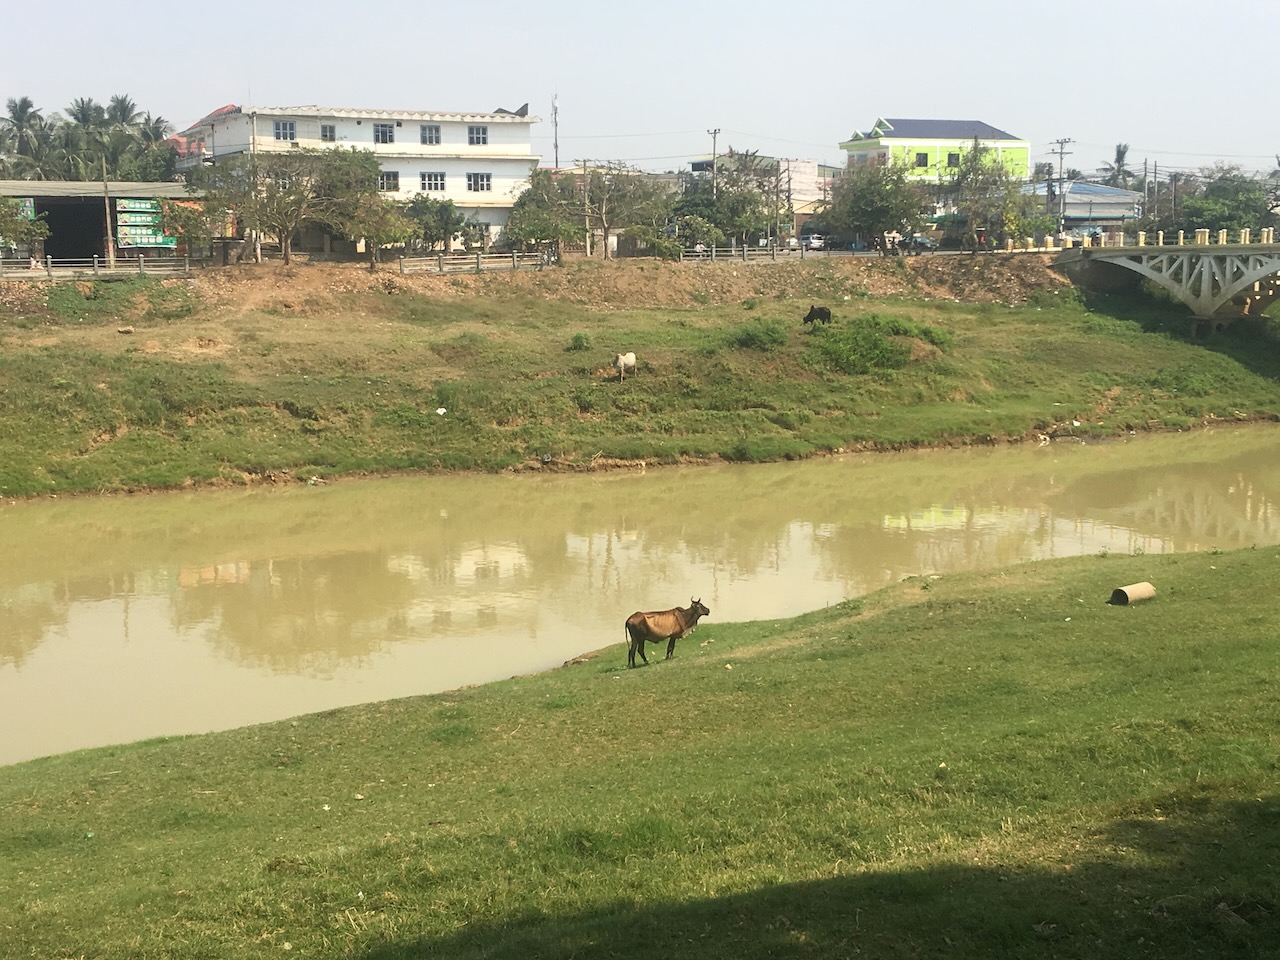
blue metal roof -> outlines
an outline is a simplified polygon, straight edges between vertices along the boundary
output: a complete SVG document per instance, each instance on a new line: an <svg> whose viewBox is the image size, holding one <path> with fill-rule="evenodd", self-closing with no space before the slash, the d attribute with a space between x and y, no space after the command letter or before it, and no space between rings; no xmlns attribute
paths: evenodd
<svg viewBox="0 0 1280 960"><path fill-rule="evenodd" d="M872 129L864 133L856 132L852 139L867 139L886 138L919 140L926 139L951 140L1019 140L1020 138L984 122L976 120L909 119L895 118L881 118Z"/></svg>

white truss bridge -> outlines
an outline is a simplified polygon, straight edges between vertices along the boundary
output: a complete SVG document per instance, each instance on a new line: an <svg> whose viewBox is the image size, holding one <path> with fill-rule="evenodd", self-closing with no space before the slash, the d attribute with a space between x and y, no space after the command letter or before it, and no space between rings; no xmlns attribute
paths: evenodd
<svg viewBox="0 0 1280 960"><path fill-rule="evenodd" d="M1218 330L1234 319L1260 315L1280 294L1280 243L1209 243L1190 245L1072 247L1063 251L1055 260L1075 282L1087 287L1109 279L1114 283L1116 270L1129 271L1153 282L1190 307L1200 326ZM1264 238L1273 239L1269 231Z"/></svg>

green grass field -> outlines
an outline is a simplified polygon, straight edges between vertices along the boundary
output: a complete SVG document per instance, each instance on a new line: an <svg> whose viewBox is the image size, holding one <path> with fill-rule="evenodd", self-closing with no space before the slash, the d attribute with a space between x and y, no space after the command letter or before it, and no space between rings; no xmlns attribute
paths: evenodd
<svg viewBox="0 0 1280 960"><path fill-rule="evenodd" d="M1062 958L1274 957L1280 954L1280 731L1272 591L1280 549L1219 554L1087 558L1032 564L999 573L910 580L864 599L788 621L702 625L671 660L628 672L621 644L580 666L436 696L370 705L225 733L77 753L0 769L0 937L5 956L111 958L418 957L485 958L1045 957ZM1146 579L1158 586L1155 599L1124 608L1106 604L1114 586Z"/></svg>

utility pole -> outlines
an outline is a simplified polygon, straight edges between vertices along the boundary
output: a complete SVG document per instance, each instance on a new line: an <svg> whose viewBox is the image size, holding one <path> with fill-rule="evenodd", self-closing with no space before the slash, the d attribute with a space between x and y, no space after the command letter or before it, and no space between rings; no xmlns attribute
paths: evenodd
<svg viewBox="0 0 1280 960"><path fill-rule="evenodd" d="M1059 236L1065 232L1065 195L1063 173L1063 165L1064 157L1072 152L1065 150L1065 145L1074 141L1070 138L1062 138L1052 142L1057 143L1058 164L1058 195L1059 207L1058 228Z"/></svg>
<svg viewBox="0 0 1280 960"><path fill-rule="evenodd" d="M583 203L585 251L588 260L591 256L592 246L592 237L589 198L589 185L588 160L582 159Z"/></svg>
<svg viewBox="0 0 1280 960"><path fill-rule="evenodd" d="M713 137L712 173L712 182L713 200L717 197L717 138L721 128L715 128L706 132Z"/></svg>
<svg viewBox="0 0 1280 960"><path fill-rule="evenodd" d="M104 194L105 230L106 254L109 268L115 268L115 240L112 227L112 217L105 150L101 158Z"/></svg>
<svg viewBox="0 0 1280 960"><path fill-rule="evenodd" d="M558 93L553 96L552 112L553 124L553 138L554 166L558 169L559 165L558 150Z"/></svg>
<svg viewBox="0 0 1280 960"><path fill-rule="evenodd" d="M1153 166L1153 177L1152 204L1151 215L1153 220L1158 219L1159 201L1159 184L1158 161L1154 161Z"/></svg>

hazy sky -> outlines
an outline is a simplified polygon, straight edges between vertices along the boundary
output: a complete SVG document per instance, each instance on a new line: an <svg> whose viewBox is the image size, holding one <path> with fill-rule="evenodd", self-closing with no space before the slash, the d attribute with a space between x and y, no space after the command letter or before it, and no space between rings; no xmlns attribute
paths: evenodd
<svg viewBox="0 0 1280 960"><path fill-rule="evenodd" d="M1053 159L1053 139L1072 138L1065 164L1091 173L1125 141L1130 169L1195 170L1220 160L1254 172L1275 170L1280 134L1272 132L1273 42L1280 19L1277 0L1184 0L1052 3L1005 0L855 0L616 3L609 0L481 3L228 0L204 4L67 2L56 4L35 1L8 8L0 67L0 98L28 96L46 113L63 110L77 96L104 101L121 92L181 129L223 104L475 111L531 105L535 151L553 162L552 99L559 94L559 161L624 159L647 169L675 169L713 146L709 130L719 128L718 146L842 164L838 143L881 117L977 119L1031 141L1033 161Z"/></svg>

